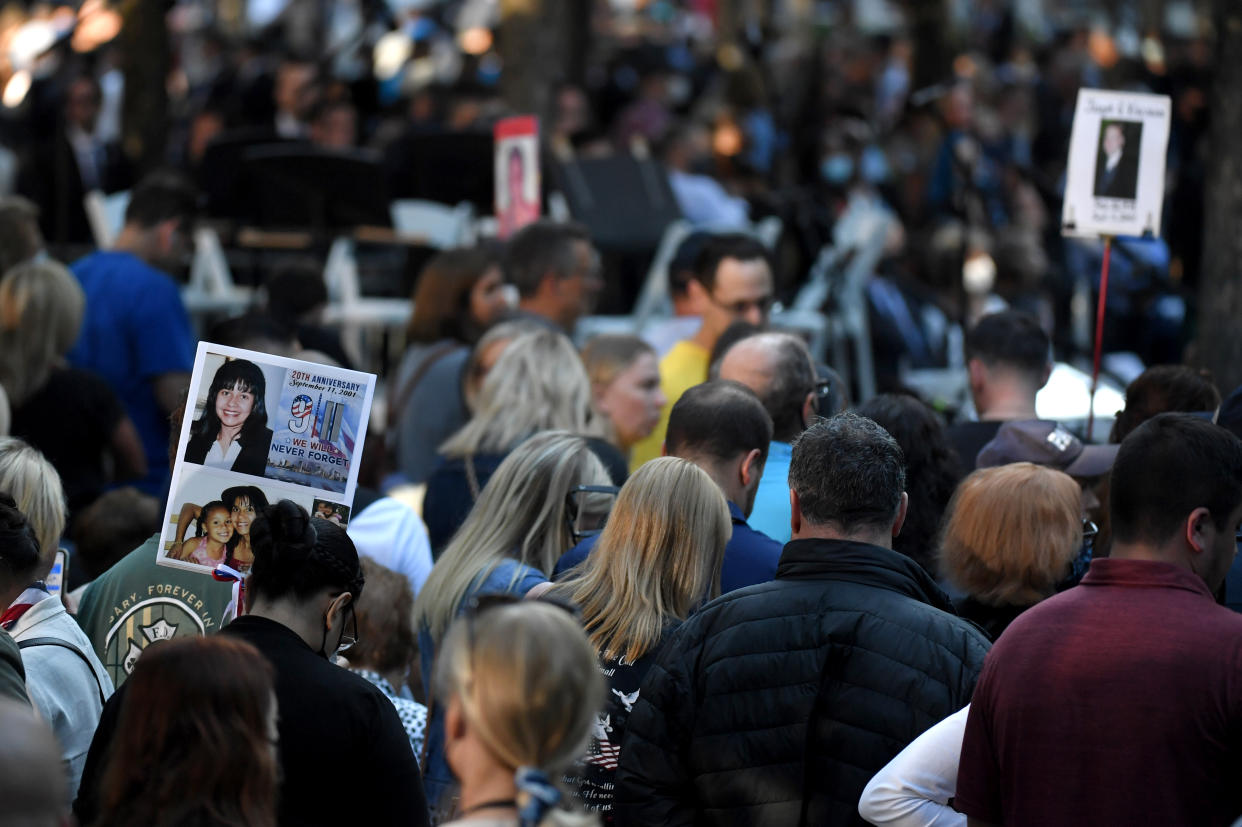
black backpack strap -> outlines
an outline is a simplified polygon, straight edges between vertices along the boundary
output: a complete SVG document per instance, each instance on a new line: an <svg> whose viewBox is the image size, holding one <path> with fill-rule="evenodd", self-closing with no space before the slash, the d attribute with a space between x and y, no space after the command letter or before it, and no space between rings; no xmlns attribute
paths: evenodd
<svg viewBox="0 0 1242 827"><path fill-rule="evenodd" d="M96 682L101 704L105 704L107 699L102 684L97 673L89 659L78 647L66 641L50 637L38 637L17 641L18 648L23 650L29 648L39 646L56 646L70 651L77 655L87 666L90 673Z"/></svg>

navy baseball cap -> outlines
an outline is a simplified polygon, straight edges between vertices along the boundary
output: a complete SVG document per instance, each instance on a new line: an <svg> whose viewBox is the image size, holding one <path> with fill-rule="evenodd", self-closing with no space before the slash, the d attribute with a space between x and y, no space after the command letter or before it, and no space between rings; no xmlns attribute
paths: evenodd
<svg viewBox="0 0 1242 827"><path fill-rule="evenodd" d="M1110 471L1120 446L1114 445L1087 445L1057 422L1041 420L1019 420L1004 423L994 438L982 448L977 457L977 467L982 468L999 466L1017 462L1028 462L1057 469L1071 476L1083 478L1102 476Z"/></svg>

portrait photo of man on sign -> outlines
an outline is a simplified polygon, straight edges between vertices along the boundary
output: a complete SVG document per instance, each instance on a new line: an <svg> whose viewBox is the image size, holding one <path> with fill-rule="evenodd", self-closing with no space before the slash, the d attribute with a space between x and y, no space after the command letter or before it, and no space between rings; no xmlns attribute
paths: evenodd
<svg viewBox="0 0 1242 827"><path fill-rule="evenodd" d="M1137 193L1139 154L1143 124L1135 121L1106 120L1101 122L1094 191L1096 197L1134 200Z"/></svg>

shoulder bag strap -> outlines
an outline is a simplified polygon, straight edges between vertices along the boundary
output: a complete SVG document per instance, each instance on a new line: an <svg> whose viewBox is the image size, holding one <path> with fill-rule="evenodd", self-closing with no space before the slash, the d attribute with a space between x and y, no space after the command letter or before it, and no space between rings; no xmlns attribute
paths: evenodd
<svg viewBox="0 0 1242 827"><path fill-rule="evenodd" d="M450 341L442 344L431 351L407 381L399 389L397 394L390 401L388 409L388 427L391 431L395 426L399 417L415 388L433 365L445 356L464 346L457 342Z"/></svg>
<svg viewBox="0 0 1242 827"><path fill-rule="evenodd" d="M66 641L50 637L40 637L17 641L18 648L23 650L29 648L39 646L56 646L70 651L77 655L87 666L90 673L96 682L101 704L105 704L107 699L102 684L91 661L78 647Z"/></svg>

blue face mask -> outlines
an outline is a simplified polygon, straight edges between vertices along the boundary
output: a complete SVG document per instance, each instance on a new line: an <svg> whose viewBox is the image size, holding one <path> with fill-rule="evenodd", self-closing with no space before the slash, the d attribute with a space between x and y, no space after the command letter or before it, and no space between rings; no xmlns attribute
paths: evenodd
<svg viewBox="0 0 1242 827"><path fill-rule="evenodd" d="M860 161L860 175L865 181L875 184L881 184L889 179L889 168L886 154L878 147L869 144L863 151Z"/></svg>
<svg viewBox="0 0 1242 827"><path fill-rule="evenodd" d="M850 155L842 153L833 153L822 160L820 170L822 178L828 183L834 185L841 185L846 183L852 178L854 171L854 162Z"/></svg>
<svg viewBox="0 0 1242 827"><path fill-rule="evenodd" d="M1090 520L1084 522L1083 540L1078 553L1070 564L1070 570L1066 578L1057 585L1056 590L1060 592L1078 585L1089 569L1093 557L1095 541L1099 528Z"/></svg>

